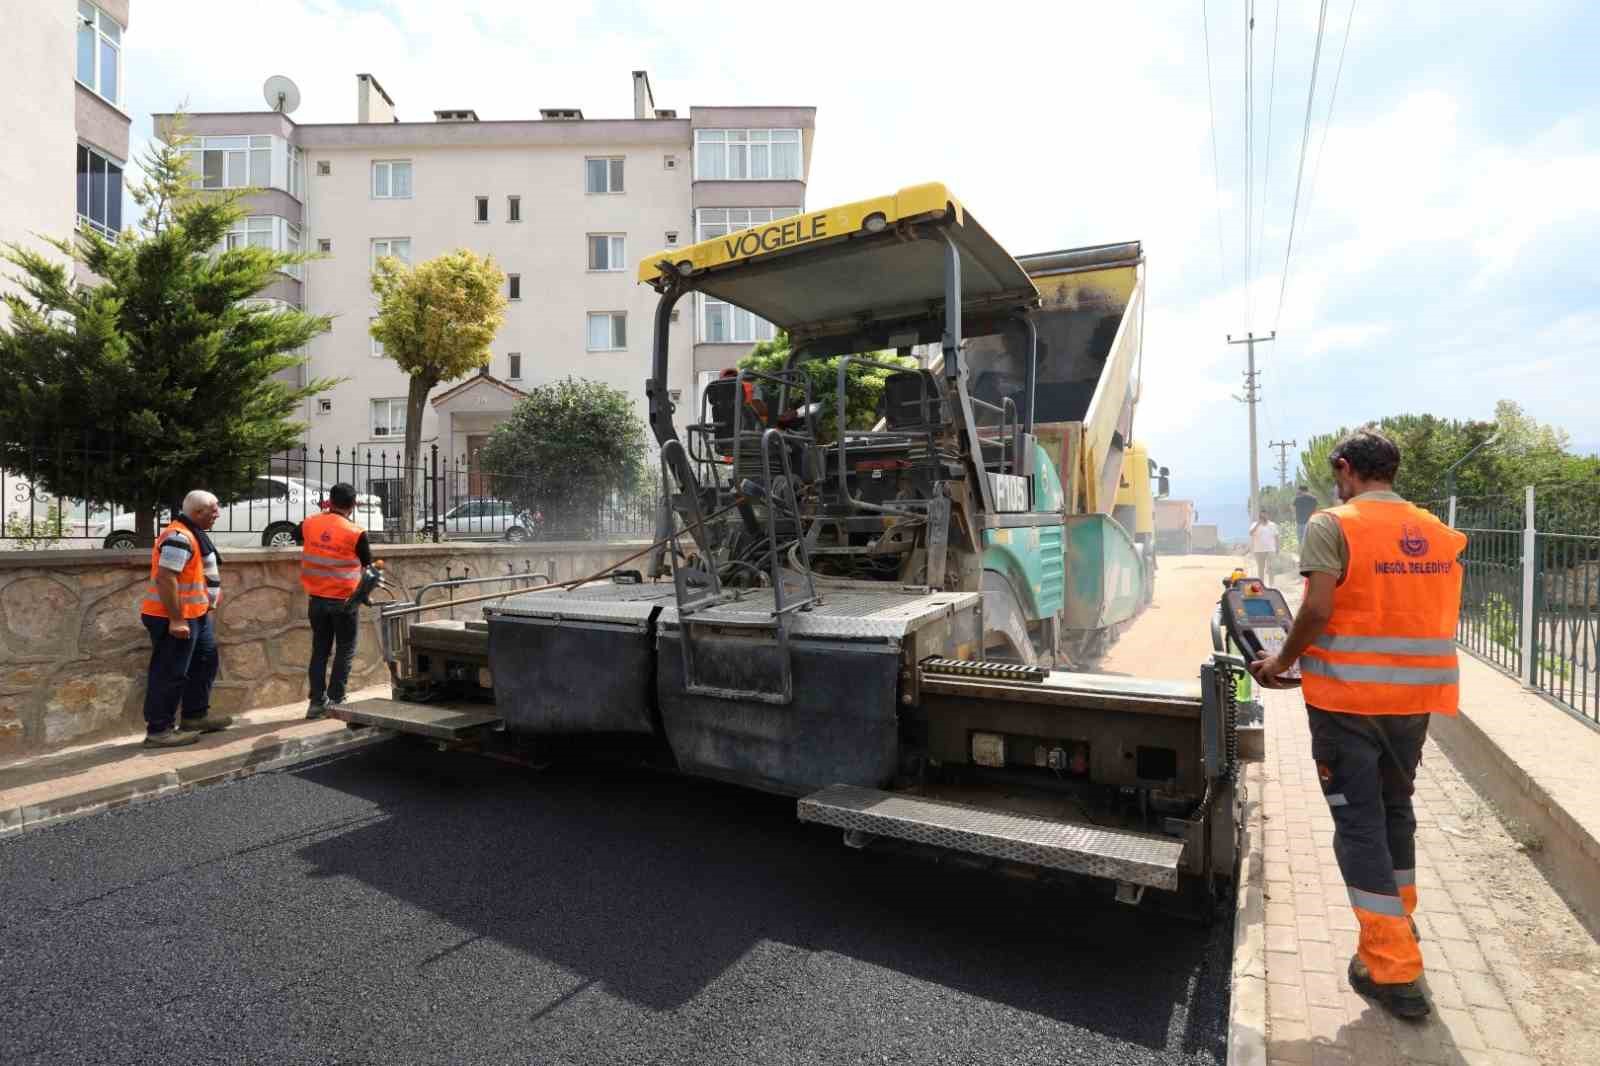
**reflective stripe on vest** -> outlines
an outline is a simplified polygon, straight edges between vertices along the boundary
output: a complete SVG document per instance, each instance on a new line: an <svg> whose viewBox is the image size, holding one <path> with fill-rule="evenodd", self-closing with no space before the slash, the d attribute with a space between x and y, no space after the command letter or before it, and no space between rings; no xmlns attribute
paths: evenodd
<svg viewBox="0 0 1600 1066"><path fill-rule="evenodd" d="M346 599L359 588L362 566L356 553L356 545L363 533L362 529L343 516L330 511L307 518L304 522L301 561L301 578L303 587L310 596L334 599Z"/></svg>
<svg viewBox="0 0 1600 1066"><path fill-rule="evenodd" d="M1463 572L1458 557L1467 539L1425 511L1402 501L1360 499L1327 511L1339 522L1349 548L1349 566L1333 597L1333 611L1324 631L1301 656L1302 690L1307 704L1324 710L1371 715L1457 712L1459 695L1455 637Z"/></svg>
<svg viewBox="0 0 1600 1066"><path fill-rule="evenodd" d="M141 614L161 618L170 618L166 606L161 599L157 584L157 576L161 569L159 564L162 545L170 536L181 536L191 549L183 568L176 576L179 607L184 620L204 616L211 609L211 600L207 593L207 584L198 541L179 521L168 525L157 538L152 550L150 577L140 607Z"/></svg>

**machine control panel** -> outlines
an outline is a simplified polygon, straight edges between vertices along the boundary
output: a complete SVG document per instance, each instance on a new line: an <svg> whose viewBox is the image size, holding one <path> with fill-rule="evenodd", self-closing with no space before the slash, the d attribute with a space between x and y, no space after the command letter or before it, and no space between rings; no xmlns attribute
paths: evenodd
<svg viewBox="0 0 1600 1066"><path fill-rule="evenodd" d="M1255 579L1244 579L1230 583L1223 595L1221 607L1222 621L1234 643L1250 661L1263 651L1275 656L1284 646L1293 623L1293 617L1282 594ZM1298 685L1302 679L1298 663L1279 678L1282 682Z"/></svg>

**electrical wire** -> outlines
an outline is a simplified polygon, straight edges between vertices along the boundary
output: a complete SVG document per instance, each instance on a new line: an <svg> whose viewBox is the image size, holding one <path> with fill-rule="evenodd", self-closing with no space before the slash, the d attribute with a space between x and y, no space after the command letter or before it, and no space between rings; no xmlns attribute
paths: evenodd
<svg viewBox="0 0 1600 1066"><path fill-rule="evenodd" d="M1258 234L1255 246L1256 251L1255 260L1252 265L1252 276L1259 272L1259 260L1265 236L1265 220L1270 192L1270 156L1275 94L1275 78L1281 8L1281 0L1275 0L1274 15L1274 31L1271 64L1271 72L1269 76L1269 104L1264 156L1261 215L1258 224Z"/></svg>
<svg viewBox="0 0 1600 1066"><path fill-rule="evenodd" d="M1318 152L1313 164L1313 169L1306 200L1308 219L1313 205L1321 163L1325 155L1326 144L1342 74L1342 68L1347 47L1356 4L1356 0L1352 0L1337 64L1335 78L1331 89L1329 102Z"/></svg>
<svg viewBox="0 0 1600 1066"><path fill-rule="evenodd" d="M1277 308L1274 315L1274 332L1282 311L1298 214L1304 171L1322 43L1324 38L1328 0L1321 0L1318 28L1308 89L1308 94L1297 173L1296 189L1291 214L1291 222L1287 240Z"/></svg>
<svg viewBox="0 0 1600 1066"><path fill-rule="evenodd" d="M1251 270L1253 235L1253 102L1252 98L1253 54L1253 0L1243 0L1245 18L1244 39L1244 158L1243 205L1244 225L1242 266L1244 283L1245 319L1247 329L1253 328L1252 274Z"/></svg>
<svg viewBox="0 0 1600 1066"><path fill-rule="evenodd" d="M1214 177L1214 185L1219 255L1219 282L1226 289L1226 263L1223 218L1220 190L1220 168L1217 144L1217 131L1212 83L1213 79L1209 46L1209 32L1206 0L1202 0L1203 38L1205 42L1205 51L1207 71L1208 107L1210 119Z"/></svg>

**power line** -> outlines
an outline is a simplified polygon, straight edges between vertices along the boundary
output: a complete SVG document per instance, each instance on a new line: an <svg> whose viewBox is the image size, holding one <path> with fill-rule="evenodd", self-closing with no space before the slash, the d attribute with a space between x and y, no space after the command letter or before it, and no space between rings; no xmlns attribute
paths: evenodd
<svg viewBox="0 0 1600 1066"><path fill-rule="evenodd" d="M1256 244L1256 261L1252 267L1252 275L1259 270L1260 249L1264 243L1264 226L1270 192L1270 154L1275 94L1275 82L1276 60L1280 24L1281 0L1276 0L1274 10L1274 32L1271 63L1271 72L1269 78L1269 105L1264 158L1264 169L1262 185L1262 206L1258 237Z"/></svg>
<svg viewBox="0 0 1600 1066"><path fill-rule="evenodd" d="M1320 165L1325 155L1325 148L1342 73L1342 68L1351 28L1356 0L1352 0L1336 69L1336 75L1332 88L1321 141L1319 145L1319 150L1313 165L1312 179L1307 192L1307 201L1308 218L1314 202L1314 196L1320 171Z"/></svg>
<svg viewBox="0 0 1600 1066"><path fill-rule="evenodd" d="M1203 31L1207 70L1208 108L1210 116L1213 155L1214 183L1219 252L1219 279L1224 288L1226 287L1226 262L1223 231L1223 223L1220 190L1220 169L1217 145L1217 132L1212 85L1212 73L1209 46L1209 33L1206 1L1202 0Z"/></svg>
<svg viewBox="0 0 1600 1066"><path fill-rule="evenodd" d="M1253 50L1253 23L1252 0L1243 0L1245 20L1244 35L1244 123L1243 214L1244 224L1242 264L1246 310L1245 321L1247 329L1252 327L1251 319L1253 310L1252 292L1253 200L1253 102L1252 98Z"/></svg>
<svg viewBox="0 0 1600 1066"><path fill-rule="evenodd" d="M1291 223L1287 241L1277 309L1274 316L1274 331L1281 315L1297 218L1313 109L1315 89L1326 20L1327 0L1321 0L1318 30L1313 58L1297 173L1296 187L1291 216Z"/></svg>

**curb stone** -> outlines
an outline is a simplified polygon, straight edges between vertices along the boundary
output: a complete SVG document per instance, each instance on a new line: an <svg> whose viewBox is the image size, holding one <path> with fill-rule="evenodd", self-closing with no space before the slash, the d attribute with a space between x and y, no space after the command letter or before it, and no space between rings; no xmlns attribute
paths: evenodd
<svg viewBox="0 0 1600 1066"><path fill-rule="evenodd" d="M1267 1040L1264 863L1261 851L1264 783L1262 765L1254 762L1247 765L1245 776L1245 822L1242 837L1234 930L1226 1063L1230 1066L1265 1066Z"/></svg>
<svg viewBox="0 0 1600 1066"><path fill-rule="evenodd" d="M0 810L0 839L98 813L129 806L157 798L252 775L286 768L306 761L382 743L393 736L387 730L369 730L325 733L305 738L293 738L255 747L250 751L63 796L41 803Z"/></svg>

